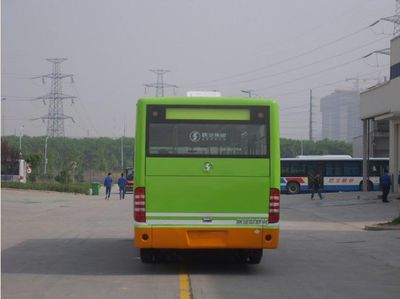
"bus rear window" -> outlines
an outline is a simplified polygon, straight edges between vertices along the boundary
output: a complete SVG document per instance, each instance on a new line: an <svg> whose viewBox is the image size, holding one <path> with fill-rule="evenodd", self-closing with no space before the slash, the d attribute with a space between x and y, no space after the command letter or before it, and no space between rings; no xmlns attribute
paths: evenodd
<svg viewBox="0 0 400 299"><path fill-rule="evenodd" d="M227 123L188 123L184 122L174 123L165 122L161 123L150 123L148 129L148 156L205 156L228 157L268 157L267 127L266 124L255 124L231 122Z"/></svg>

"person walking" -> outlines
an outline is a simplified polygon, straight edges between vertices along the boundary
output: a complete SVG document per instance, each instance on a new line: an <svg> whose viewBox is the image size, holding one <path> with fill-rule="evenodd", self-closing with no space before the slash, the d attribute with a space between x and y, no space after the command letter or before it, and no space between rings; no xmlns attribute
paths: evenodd
<svg viewBox="0 0 400 299"><path fill-rule="evenodd" d="M391 185L391 179L389 175L387 169L386 171L385 169L383 177L382 175L380 179L380 184L382 192L382 202L386 202L385 203L389 202L388 197Z"/></svg>
<svg viewBox="0 0 400 299"><path fill-rule="evenodd" d="M118 180L119 192L120 196L120 200L123 199L124 199L126 190L127 180L124 176L124 173L121 173L121 175L119 179Z"/></svg>
<svg viewBox="0 0 400 299"><path fill-rule="evenodd" d="M323 198L321 194L321 190L320 190L322 185L322 181L321 176L319 173L315 173L317 174L312 178L311 189L311 197L312 201L314 198L314 194L317 193L321 201Z"/></svg>
<svg viewBox="0 0 400 299"><path fill-rule="evenodd" d="M104 181L104 185L106 188L106 193L105 198L106 200L110 198L111 191L113 180L111 172L110 171L106 177L105 177Z"/></svg>
<svg viewBox="0 0 400 299"><path fill-rule="evenodd" d="M399 170L398 179L398 189L399 197L398 195L397 199L400 200L400 172Z"/></svg>

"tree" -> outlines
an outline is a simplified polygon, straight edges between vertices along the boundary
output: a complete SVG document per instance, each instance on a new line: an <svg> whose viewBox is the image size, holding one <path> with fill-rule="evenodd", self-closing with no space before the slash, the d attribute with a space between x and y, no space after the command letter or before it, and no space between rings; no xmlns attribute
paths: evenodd
<svg viewBox="0 0 400 299"><path fill-rule="evenodd" d="M300 140L296 140L281 138L281 157L286 158L295 157L302 154L305 155L352 155L352 148L351 144L346 143L342 141L335 141L326 139L319 141Z"/></svg>
<svg viewBox="0 0 400 299"><path fill-rule="evenodd" d="M32 153L27 156L26 160L32 170L28 177L30 181L36 181L38 176L41 174L42 169L41 164L42 166L43 157L42 153L38 152L34 153Z"/></svg>

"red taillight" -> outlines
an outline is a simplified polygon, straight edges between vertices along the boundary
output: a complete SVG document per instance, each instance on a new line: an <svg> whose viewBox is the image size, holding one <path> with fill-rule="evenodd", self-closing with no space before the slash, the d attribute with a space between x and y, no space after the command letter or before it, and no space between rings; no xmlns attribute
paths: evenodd
<svg viewBox="0 0 400 299"><path fill-rule="evenodd" d="M146 222L146 218L145 199L145 188L141 187L139 187L135 189L134 194L134 220L137 222Z"/></svg>
<svg viewBox="0 0 400 299"><path fill-rule="evenodd" d="M280 208L280 193L279 189L276 189L272 188L274 189L270 189L270 193L269 210L269 223L275 223L279 222Z"/></svg>

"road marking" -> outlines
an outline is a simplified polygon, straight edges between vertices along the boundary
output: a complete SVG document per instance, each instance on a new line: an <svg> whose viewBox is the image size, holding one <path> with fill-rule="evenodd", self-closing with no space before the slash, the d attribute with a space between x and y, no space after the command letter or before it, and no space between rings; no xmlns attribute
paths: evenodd
<svg viewBox="0 0 400 299"><path fill-rule="evenodd" d="M182 272L179 276L180 284L180 299L193 299L191 287L190 278L188 274L183 271Z"/></svg>

